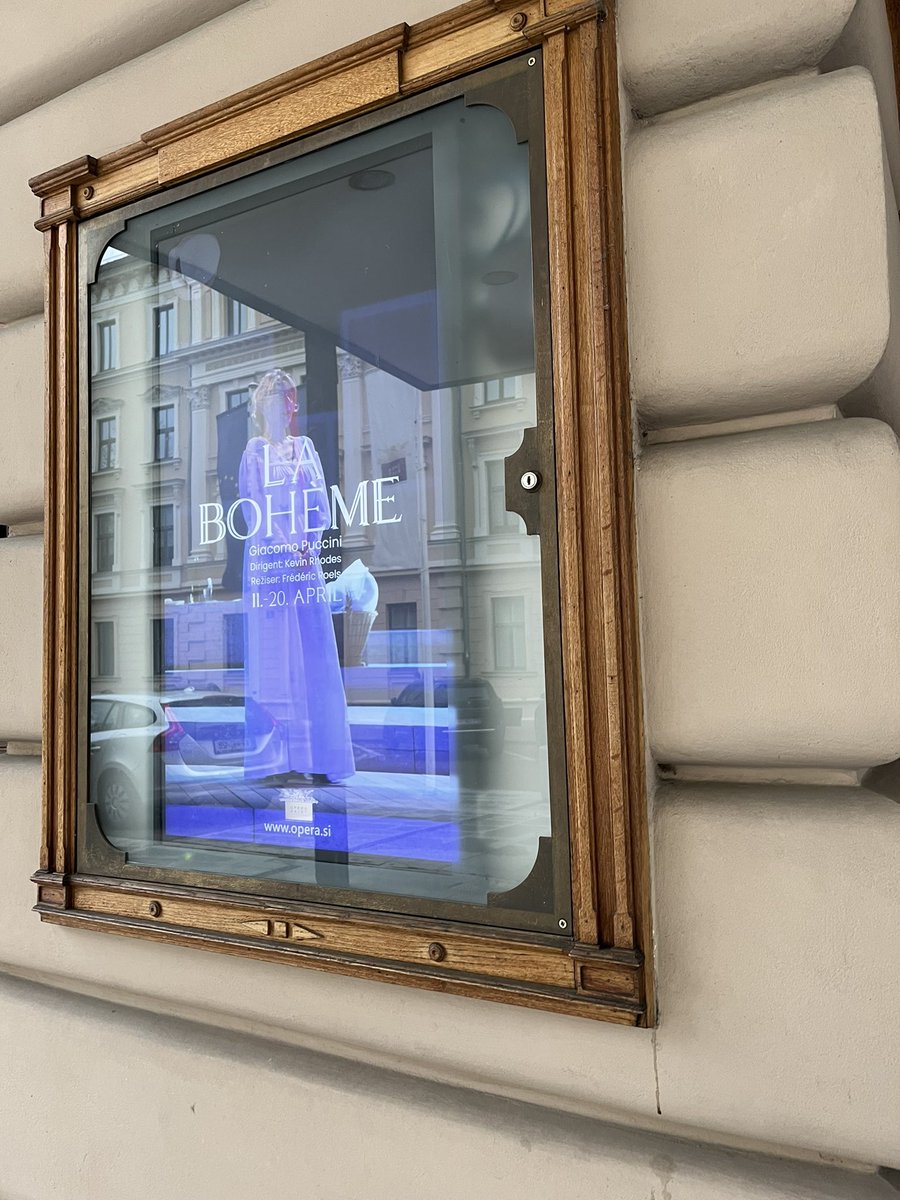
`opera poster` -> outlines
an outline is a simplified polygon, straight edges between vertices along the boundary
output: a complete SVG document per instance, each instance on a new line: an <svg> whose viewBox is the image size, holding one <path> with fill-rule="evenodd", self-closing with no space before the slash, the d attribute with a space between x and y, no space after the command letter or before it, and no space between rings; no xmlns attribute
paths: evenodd
<svg viewBox="0 0 900 1200"><path fill-rule="evenodd" d="M551 777L547 719L558 718L560 681L544 656L545 602L555 584L552 553L545 573L541 535L526 526L510 461L550 425L550 393L535 375L529 151L502 110L458 97L401 120L134 213L101 253L89 290L88 489L85 556L91 561L86 668L90 710L86 817L134 867L202 874L210 887L253 878L260 894L373 894L484 907L528 878L551 837ZM552 531L554 490L549 475L532 507ZM565 788L554 787L554 822L564 823ZM548 905L547 889L537 886L531 905Z"/></svg>
<svg viewBox="0 0 900 1200"><path fill-rule="evenodd" d="M360 813L347 820L346 788L368 776L367 797L374 809L378 793L390 785L396 798L398 776L414 776L419 789L428 775L432 802L451 788L449 705L435 722L434 698L446 692L449 661L430 661L448 640L405 629L371 637L379 602L379 582L362 557L386 527L416 521L416 497L398 474L360 479L346 497L339 482L329 482L317 448L309 434L297 433L300 403L294 379L276 368L263 375L248 404L249 436L241 452L234 499L202 502L196 515L200 547L241 559L239 595L165 603L166 619L173 623L170 683L206 684L207 710L214 710L218 687L226 697L242 675L243 722L192 730L203 735L220 762L240 756L219 780L218 803L197 803L188 783L181 782L183 751L166 787L162 813L165 837L337 851L393 852L423 860L450 861L459 853L453 823ZM376 677L395 681L387 689L424 703L398 706L355 705L352 730L348 700L378 688ZM215 647L239 622L242 662L217 672ZM205 680L198 678L197 646L211 647ZM193 658L177 653L184 644L192 647ZM362 706L369 721L358 720Z"/></svg>

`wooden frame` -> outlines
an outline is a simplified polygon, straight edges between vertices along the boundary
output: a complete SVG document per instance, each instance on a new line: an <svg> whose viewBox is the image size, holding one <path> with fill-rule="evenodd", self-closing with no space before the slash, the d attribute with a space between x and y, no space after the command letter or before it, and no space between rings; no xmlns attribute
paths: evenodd
<svg viewBox="0 0 900 1200"><path fill-rule="evenodd" d="M653 1022L646 815L633 549L630 406L628 390L615 35L613 25L595 2L472 0L460 7L412 27L401 25L143 135L139 142L99 159L84 157L30 180L40 203L45 246L47 367L43 834L36 908L43 920L286 962L633 1025ZM74 866L78 720L73 681L79 656L79 502L77 230L80 222L171 186L529 49L541 48L543 67L562 633L573 892L571 940L394 915L77 873Z"/></svg>
<svg viewBox="0 0 900 1200"><path fill-rule="evenodd" d="M898 109L900 111L900 0L886 0L886 11L892 46L892 54Z"/></svg>

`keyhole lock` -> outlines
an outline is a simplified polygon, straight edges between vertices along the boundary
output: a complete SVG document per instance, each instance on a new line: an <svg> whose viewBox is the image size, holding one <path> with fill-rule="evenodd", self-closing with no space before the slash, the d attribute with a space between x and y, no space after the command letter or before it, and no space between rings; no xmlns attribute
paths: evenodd
<svg viewBox="0 0 900 1200"><path fill-rule="evenodd" d="M520 483L522 488L527 491L535 491L540 485L540 475L534 471L525 471L520 478Z"/></svg>

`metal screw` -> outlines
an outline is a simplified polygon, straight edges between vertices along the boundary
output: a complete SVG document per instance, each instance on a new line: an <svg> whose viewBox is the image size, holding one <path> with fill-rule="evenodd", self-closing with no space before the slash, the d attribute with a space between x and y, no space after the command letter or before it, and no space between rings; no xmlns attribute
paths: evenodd
<svg viewBox="0 0 900 1200"><path fill-rule="evenodd" d="M558 924L560 929L566 929L568 926L566 919L560 917Z"/></svg>
<svg viewBox="0 0 900 1200"><path fill-rule="evenodd" d="M148 909L151 916L155 918L160 916L162 912L162 906L160 902L156 901L151 901L148 906Z"/></svg>
<svg viewBox="0 0 900 1200"><path fill-rule="evenodd" d="M517 32L522 30L526 26L528 19L527 13L519 11L511 16L509 24L511 29L512 30Z"/></svg>
<svg viewBox="0 0 900 1200"><path fill-rule="evenodd" d="M86 186L81 189L81 194L83 199L87 200L91 199L94 194L94 188L91 186Z"/></svg>
<svg viewBox="0 0 900 1200"><path fill-rule="evenodd" d="M523 489L527 491L532 491L537 489L540 483L540 477L538 473L534 471L525 471L520 478L520 483Z"/></svg>
<svg viewBox="0 0 900 1200"><path fill-rule="evenodd" d="M429 957L432 961L439 962L443 961L446 956L446 952L445 948L441 943L434 942L429 945L428 952Z"/></svg>
<svg viewBox="0 0 900 1200"><path fill-rule="evenodd" d="M529 66L534 66L536 63L536 58L534 57L530 57L527 61Z"/></svg>

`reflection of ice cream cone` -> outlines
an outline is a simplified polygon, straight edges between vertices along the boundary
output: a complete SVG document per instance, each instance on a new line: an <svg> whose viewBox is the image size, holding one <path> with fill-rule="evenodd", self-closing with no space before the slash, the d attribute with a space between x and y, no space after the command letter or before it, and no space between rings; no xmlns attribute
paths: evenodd
<svg viewBox="0 0 900 1200"><path fill-rule="evenodd" d="M373 612L345 611L343 615L344 633L343 643L344 647L344 666L364 665L364 653L367 639L377 614Z"/></svg>
<svg viewBox="0 0 900 1200"><path fill-rule="evenodd" d="M280 796L283 800L285 820L311 821L313 817L313 807L317 802L314 794L310 789L293 788L281 791Z"/></svg>

